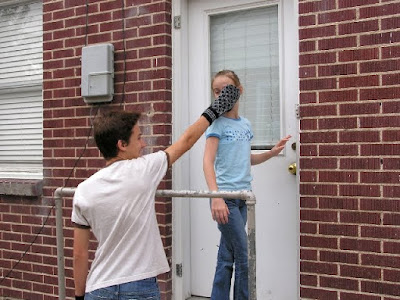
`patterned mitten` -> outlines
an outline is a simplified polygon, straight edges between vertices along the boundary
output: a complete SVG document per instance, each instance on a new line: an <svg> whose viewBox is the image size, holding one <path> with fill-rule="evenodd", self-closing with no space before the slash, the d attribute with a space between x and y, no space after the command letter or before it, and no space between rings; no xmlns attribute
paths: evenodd
<svg viewBox="0 0 400 300"><path fill-rule="evenodd" d="M219 96L202 114L209 122L211 124L216 119L224 113L230 111L233 107L240 96L240 90L236 86L232 85L228 85L223 88Z"/></svg>

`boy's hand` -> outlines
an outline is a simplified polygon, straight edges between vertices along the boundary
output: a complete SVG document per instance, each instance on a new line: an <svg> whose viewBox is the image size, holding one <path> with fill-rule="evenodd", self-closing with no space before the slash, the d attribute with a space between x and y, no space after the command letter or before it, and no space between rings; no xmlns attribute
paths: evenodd
<svg viewBox="0 0 400 300"><path fill-rule="evenodd" d="M229 210L225 202L222 198L213 198L211 201L211 208L212 216L213 220L214 220L220 224L224 224L228 223L228 220Z"/></svg>
<svg viewBox="0 0 400 300"><path fill-rule="evenodd" d="M223 88L218 98L204 111L202 115L209 121L210 125L216 119L224 113L230 111L233 107L240 96L240 89L233 85L228 85Z"/></svg>

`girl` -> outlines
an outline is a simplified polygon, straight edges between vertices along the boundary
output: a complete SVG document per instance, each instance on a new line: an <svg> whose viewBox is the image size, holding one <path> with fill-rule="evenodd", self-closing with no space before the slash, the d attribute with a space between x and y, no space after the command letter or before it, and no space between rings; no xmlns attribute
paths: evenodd
<svg viewBox="0 0 400 300"><path fill-rule="evenodd" d="M239 116L239 100L234 107L214 122L206 131L206 143L203 164L203 169L208 187L210 191L225 190L229 191L246 190L251 190L251 165L259 164L280 153L291 136L287 136L281 140L269 151L256 154L251 153L251 141L253 137L250 122L243 117ZM245 229L247 218L247 208L244 200L232 199L212 198L211 203L211 209L212 217L218 224L221 236L211 298L213 300L229 300L230 286L233 269L235 263L234 300L248 300L248 269L247 236ZM237 75L232 70L222 70L216 74L212 81L212 92L216 99L224 87L228 85L234 85L239 88L241 94L244 92Z"/></svg>

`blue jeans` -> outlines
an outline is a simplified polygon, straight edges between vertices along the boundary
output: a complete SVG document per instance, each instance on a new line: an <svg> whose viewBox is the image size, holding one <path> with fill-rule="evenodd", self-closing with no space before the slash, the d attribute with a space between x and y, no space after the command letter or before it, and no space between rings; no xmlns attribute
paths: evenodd
<svg viewBox="0 0 400 300"><path fill-rule="evenodd" d="M104 299L111 300L159 300L161 299L156 277L154 277L145 279L112 286L104 288L101 288L85 294L85 300L106 300Z"/></svg>
<svg viewBox="0 0 400 300"><path fill-rule="evenodd" d="M244 300L248 299L248 264L247 235L245 229L247 218L247 206L243 200L235 199L224 199L230 212L227 224L217 224L221 234L220 244L218 252L217 263L211 297L212 300L229 300L231 281L233 270L233 266L235 266L234 295L234 300Z"/></svg>

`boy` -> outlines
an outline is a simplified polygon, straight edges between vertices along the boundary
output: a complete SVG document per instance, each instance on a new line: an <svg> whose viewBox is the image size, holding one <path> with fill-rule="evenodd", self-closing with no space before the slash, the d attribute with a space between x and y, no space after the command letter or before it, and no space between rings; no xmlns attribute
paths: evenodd
<svg viewBox="0 0 400 300"><path fill-rule="evenodd" d="M133 112L109 112L96 119L94 123L94 135L97 146L106 160L106 167L97 172L78 186L74 196L72 218L74 225L74 278L76 299L156 299L160 299L160 294L156 279L157 275L169 271L169 266L165 255L158 228L154 205L154 200L156 189L169 167L187 151L191 148L214 120L232 108L239 97L238 88L229 85L195 123L190 126L177 141L165 150L142 156L141 151L145 146L138 123L141 114ZM88 275L90 230L94 235L99 243Z"/></svg>

